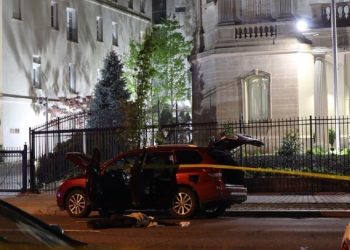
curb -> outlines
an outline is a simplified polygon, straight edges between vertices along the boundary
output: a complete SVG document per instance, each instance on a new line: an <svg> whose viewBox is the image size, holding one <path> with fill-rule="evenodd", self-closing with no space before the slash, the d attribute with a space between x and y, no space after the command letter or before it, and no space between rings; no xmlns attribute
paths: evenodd
<svg viewBox="0 0 350 250"><path fill-rule="evenodd" d="M238 205L234 205L225 212L224 216L237 217L290 217L294 218L311 217L329 217L350 218L350 203L340 203L339 201L335 203L323 201L323 203L317 202L318 203L284 202L267 199L261 199L261 202L252 201L243 203ZM23 194L19 194L15 196L2 196L0 198L13 205L33 215L67 215L66 211L60 209L56 203L56 198L54 194L44 194L27 193Z"/></svg>
<svg viewBox="0 0 350 250"><path fill-rule="evenodd" d="M324 217L337 218L350 218L350 211L340 210L274 210L266 211L260 210L238 211L230 211L230 210L225 212L225 215L231 217L274 217L278 218L282 217L303 218L307 217L314 218Z"/></svg>

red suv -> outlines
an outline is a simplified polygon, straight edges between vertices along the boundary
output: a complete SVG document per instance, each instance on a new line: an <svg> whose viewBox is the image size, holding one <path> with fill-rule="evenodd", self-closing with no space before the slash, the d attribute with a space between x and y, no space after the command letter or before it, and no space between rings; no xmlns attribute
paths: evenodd
<svg viewBox="0 0 350 250"><path fill-rule="evenodd" d="M169 209L176 218L188 218L200 211L209 217L215 217L220 215L234 203L243 203L247 197L247 190L243 185L243 171L225 170L210 167L219 164L231 165L235 164L228 151L244 144L250 144L261 147L262 142L243 135L238 135L231 139L226 138L218 141L207 147L200 147L193 145L169 145L155 146L123 153L100 165L100 175L103 179L102 197L104 205L112 211L122 212L128 209ZM99 210L101 206L90 201L86 189L87 179L85 175L65 180L59 187L56 196L58 206L68 212L72 217L86 217L93 210ZM67 153L66 158L81 168L86 170L91 161L91 157L80 153Z"/></svg>

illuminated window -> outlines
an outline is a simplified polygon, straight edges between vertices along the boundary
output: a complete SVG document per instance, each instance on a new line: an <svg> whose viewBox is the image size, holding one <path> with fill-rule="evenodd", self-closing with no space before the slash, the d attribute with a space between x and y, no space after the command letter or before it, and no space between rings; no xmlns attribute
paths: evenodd
<svg viewBox="0 0 350 250"><path fill-rule="evenodd" d="M77 23L76 10L71 8L67 8L67 40L77 42L78 40L78 34Z"/></svg>
<svg viewBox="0 0 350 250"><path fill-rule="evenodd" d="M99 16L97 17L96 18L96 23L97 37L97 41L103 42L103 18Z"/></svg>
<svg viewBox="0 0 350 250"><path fill-rule="evenodd" d="M114 46L118 46L118 27L116 22L112 22L112 43Z"/></svg>
<svg viewBox="0 0 350 250"><path fill-rule="evenodd" d="M140 31L140 40L143 41L145 36L145 32L144 31Z"/></svg>
<svg viewBox="0 0 350 250"><path fill-rule="evenodd" d="M69 88L71 92L76 93L76 71L75 64L71 63L69 63L68 72L68 74Z"/></svg>
<svg viewBox="0 0 350 250"><path fill-rule="evenodd" d="M97 70L97 82L101 81L102 79L102 71L99 67Z"/></svg>
<svg viewBox="0 0 350 250"><path fill-rule="evenodd" d="M32 83L33 87L37 88L41 88L41 57L36 55L33 56L32 69Z"/></svg>
<svg viewBox="0 0 350 250"><path fill-rule="evenodd" d="M270 74L256 70L254 72L243 79L243 104L244 112L243 114L246 121L260 121L267 120L271 118L270 109Z"/></svg>

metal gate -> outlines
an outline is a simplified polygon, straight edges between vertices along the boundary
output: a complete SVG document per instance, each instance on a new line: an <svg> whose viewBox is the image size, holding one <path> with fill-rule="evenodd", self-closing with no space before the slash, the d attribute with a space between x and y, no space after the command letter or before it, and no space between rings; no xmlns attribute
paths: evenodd
<svg viewBox="0 0 350 250"><path fill-rule="evenodd" d="M27 145L24 145L23 150L19 149L20 150L0 150L0 193L7 192L26 192L28 188L28 177L27 172L28 168L27 159Z"/></svg>

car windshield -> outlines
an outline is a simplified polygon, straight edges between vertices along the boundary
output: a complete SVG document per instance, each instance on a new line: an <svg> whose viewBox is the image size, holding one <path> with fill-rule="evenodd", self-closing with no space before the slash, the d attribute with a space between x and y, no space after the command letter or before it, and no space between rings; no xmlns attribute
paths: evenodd
<svg viewBox="0 0 350 250"><path fill-rule="evenodd" d="M62 238L62 239L57 235L49 230L49 228L46 228L44 224L27 215L23 213L11 206L9 206L4 202L0 201L0 249L74 249L71 245Z"/></svg>

